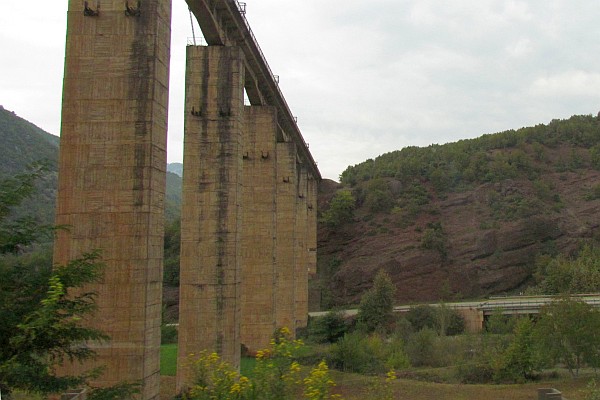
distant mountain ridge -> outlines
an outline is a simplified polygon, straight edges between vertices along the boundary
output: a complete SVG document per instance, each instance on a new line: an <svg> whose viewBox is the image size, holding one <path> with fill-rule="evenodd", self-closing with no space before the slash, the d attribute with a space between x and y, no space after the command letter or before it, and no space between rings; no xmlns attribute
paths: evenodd
<svg viewBox="0 0 600 400"><path fill-rule="evenodd" d="M0 146L0 174L13 174L22 171L29 165L35 162L46 161L51 169L56 170L58 155L59 138L44 131L35 125L16 115L14 112L7 110L2 106L0 106L0 140L2 140L2 146Z"/></svg>
<svg viewBox="0 0 600 400"><path fill-rule="evenodd" d="M183 174L183 163L179 163L177 162L175 163L168 163L167 166L167 171L175 174L182 178Z"/></svg>

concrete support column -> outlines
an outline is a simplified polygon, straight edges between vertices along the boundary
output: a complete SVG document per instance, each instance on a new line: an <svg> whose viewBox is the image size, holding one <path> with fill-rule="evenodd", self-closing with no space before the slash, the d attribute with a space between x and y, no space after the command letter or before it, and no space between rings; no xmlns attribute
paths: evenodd
<svg viewBox="0 0 600 400"><path fill-rule="evenodd" d="M296 210L297 200L297 175L296 166L297 152L296 145L292 142L277 143L277 166L276 243L276 271L275 300L277 305L276 314L276 328L287 327L293 334L296 328L295 305L296 280L295 259Z"/></svg>
<svg viewBox="0 0 600 400"><path fill-rule="evenodd" d="M295 275L296 279L295 292L295 307L296 329L306 327L308 318L308 270L309 266L308 247L308 210L307 206L308 186L308 175L305 166L299 164L297 168L298 179L297 182L295 240Z"/></svg>
<svg viewBox="0 0 600 400"><path fill-rule="evenodd" d="M103 374L91 383L98 386L110 386L122 381L142 382L142 399L159 399L159 369L166 149L170 40L171 0L156 0L144 2L139 16L126 16L124 1L102 1L102 8L96 11L96 2L89 2L97 14L93 16L84 16L84 1L70 0L68 12L56 224L70 226L69 231L58 231L54 249L54 262L60 265L98 248L106 266L102 282L84 289L97 292L98 312L86 323L102 330L112 338L107 344L89 344L99 357L89 364L63 366L66 373L79 373L97 366L106 366Z"/></svg>
<svg viewBox="0 0 600 400"><path fill-rule="evenodd" d="M241 224L242 167L244 58L241 48L217 46L202 47L188 46L187 53L183 192L182 197L179 346L177 388L182 389L188 383L189 373L187 367L190 353L198 354L201 350L216 351L228 363L239 367L240 354Z"/></svg>
<svg viewBox="0 0 600 400"><path fill-rule="evenodd" d="M243 165L244 163L243 218L242 251L242 308L241 341L251 352L267 347L276 327L275 315L276 305L275 296L276 286L275 255L277 175L276 137L277 133L277 115L275 107L257 106L245 107Z"/></svg>
<svg viewBox="0 0 600 400"><path fill-rule="evenodd" d="M307 220L308 226L307 231L308 239L307 237L308 257L308 270L309 278L315 276L317 272L317 225L318 181L310 174L308 175L307 190L307 213L308 215Z"/></svg>
<svg viewBox="0 0 600 400"><path fill-rule="evenodd" d="M310 173L308 176L307 199L307 221L308 225L307 229L308 267L308 283L309 287L308 304L309 311L319 311L320 298L319 297L317 270L317 225L318 181Z"/></svg>

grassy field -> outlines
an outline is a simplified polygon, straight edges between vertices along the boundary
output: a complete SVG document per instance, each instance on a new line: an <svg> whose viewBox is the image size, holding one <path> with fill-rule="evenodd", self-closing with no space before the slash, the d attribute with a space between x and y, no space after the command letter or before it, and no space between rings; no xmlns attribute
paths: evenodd
<svg viewBox="0 0 600 400"><path fill-rule="evenodd" d="M161 346L161 350L160 369L161 375L166 376L176 376L177 352L177 344L167 344Z"/></svg>
<svg viewBox="0 0 600 400"><path fill-rule="evenodd" d="M579 378L573 379L564 371L559 374L558 378L541 380L524 384L502 385L489 385L438 383L400 377L393 384L395 399L426 400L436 399L453 400L528 400L537 398L537 389L548 387L555 388L562 391L563 395L570 400L584 400L584 390L588 382L595 376L592 370L583 372ZM332 370L331 375L337 385L334 392L342 395L344 400L378 400L377 396L369 392L369 388L376 380L384 378L343 372ZM175 389L174 376L176 372L176 366L177 344L161 345L161 376L163 374L161 391L163 400L175 395ZM243 375L251 377L255 362L253 358L242 358L241 371Z"/></svg>
<svg viewBox="0 0 600 400"><path fill-rule="evenodd" d="M446 400L530 400L537 399L537 389L548 387L555 388L563 392L564 397L570 400L585 400L585 395L583 391L591 377L587 375L577 379L572 379L568 377L563 377L559 379L529 383L520 385L479 385L447 384L427 382L405 379L399 379L394 384L394 398L398 400L431 400L435 399ZM375 395L368 392L369 385L378 377L370 377L354 374L343 373L336 371L332 371L332 377L337 384L334 392L342 395L343 400L381 400ZM175 395L175 386L174 377L163 376L161 380L161 396L162 400L169 399Z"/></svg>
<svg viewBox="0 0 600 400"><path fill-rule="evenodd" d="M573 400L583 400L585 396L583 391L592 376L588 375L575 379L565 376L557 379L547 380L523 384L505 385L480 385L452 384L425 382L407 379L398 379L394 384L395 399L426 400L434 399L455 400L526 400L537 399L537 388L555 388L561 391L566 399ZM337 384L334 392L342 395L344 400L377 400L376 396L370 394L368 389L374 379L382 379L355 374L342 373L337 371L332 371L332 377Z"/></svg>

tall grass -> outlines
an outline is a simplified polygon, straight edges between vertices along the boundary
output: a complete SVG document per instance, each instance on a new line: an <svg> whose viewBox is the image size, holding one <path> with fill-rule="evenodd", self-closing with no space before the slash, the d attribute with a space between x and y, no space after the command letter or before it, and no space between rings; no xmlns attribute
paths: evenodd
<svg viewBox="0 0 600 400"><path fill-rule="evenodd" d="M161 346L160 363L160 371L161 375L168 376L175 376L177 369L177 344L166 344Z"/></svg>

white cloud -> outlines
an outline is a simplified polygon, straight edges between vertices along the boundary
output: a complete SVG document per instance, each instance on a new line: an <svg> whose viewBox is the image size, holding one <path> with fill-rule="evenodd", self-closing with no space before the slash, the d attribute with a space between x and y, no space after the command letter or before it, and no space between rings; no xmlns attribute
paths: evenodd
<svg viewBox="0 0 600 400"><path fill-rule="evenodd" d="M296 3L277 0L246 0L248 19L275 74L280 75L281 87L324 176L336 178L347 166L404 146L446 142L584 113L595 113L600 106L600 47L596 0L579 0L575 3L565 0L344 0L306 0ZM53 133L59 133L67 1L50 6L43 0L24 1L0 1L0 50L5 57L0 68L0 104ZM173 0L171 88L169 124L169 161L181 161L183 134L183 83L187 37L191 36L190 20L184 0ZM45 10L41 13L30 13L29 9Z"/></svg>
<svg viewBox="0 0 600 400"><path fill-rule="evenodd" d="M600 100L600 73L594 72L589 72L577 70L567 71L555 75L543 76L536 79L533 83L530 90L533 95L538 96L558 96L573 97L590 96Z"/></svg>

